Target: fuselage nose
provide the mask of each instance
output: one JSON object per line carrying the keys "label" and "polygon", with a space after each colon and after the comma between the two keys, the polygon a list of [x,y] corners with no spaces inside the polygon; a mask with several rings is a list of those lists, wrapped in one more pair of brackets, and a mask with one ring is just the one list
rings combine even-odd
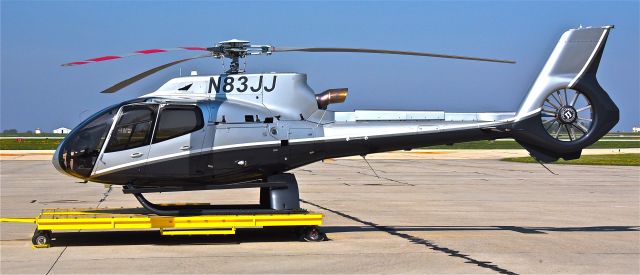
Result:
{"label": "fuselage nose", "polygon": [[78,154],[76,146],[78,138],[77,133],[72,131],[58,146],[55,151],[52,159],[52,163],[55,168],[62,174],[68,175],[82,179],[87,179],[90,175],[86,173],[79,169],[80,159],[78,158]]}
{"label": "fuselage nose", "polygon": [[52,159],[52,163],[55,168],[61,173],[66,174],[70,174],[63,169],[62,165],[63,165],[62,161],[60,157],[60,152],[62,145],[63,142],[61,142],[56,149]]}
{"label": "fuselage nose", "polygon": [[83,179],[87,179],[91,177],[95,164],[99,157],[114,118],[119,106],[114,105],[99,112],[93,115],[79,125],[65,137],[56,150],[53,157],[52,162],[55,168],[62,173]]}

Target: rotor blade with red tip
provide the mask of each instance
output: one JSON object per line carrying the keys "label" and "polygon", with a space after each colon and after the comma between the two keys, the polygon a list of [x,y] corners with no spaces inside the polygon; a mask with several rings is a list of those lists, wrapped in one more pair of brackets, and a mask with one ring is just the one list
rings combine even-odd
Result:
{"label": "rotor blade with red tip", "polygon": [[113,93],[118,91],[146,77],[159,71],[179,63],[195,59],[207,57],[212,57],[212,55],[208,54],[206,55],[198,56],[179,60],[168,63],[151,69],[141,73],[135,76],[118,83],[108,88],[100,93]]}
{"label": "rotor blade with red tip", "polygon": [[153,54],[158,53],[162,53],[172,51],[207,51],[207,48],[203,47],[177,47],[179,48],[156,49],[139,50],[132,53],[121,55],[111,55],[94,58],[89,59],[80,61],[76,61],[63,64],[60,66],[71,66],[80,65],[98,62],[110,60],[139,55]]}
{"label": "rotor blade with red tip", "polygon": [[486,58],[473,57],[452,55],[421,52],[403,51],[393,50],[377,49],[355,48],[346,48],[324,47],[293,48],[277,47],[279,48],[273,47],[271,52],[331,52],[354,53],[366,53],[387,54],[402,55],[421,56],[442,58],[457,59],[481,61],[505,63],[515,63],[515,61]]}

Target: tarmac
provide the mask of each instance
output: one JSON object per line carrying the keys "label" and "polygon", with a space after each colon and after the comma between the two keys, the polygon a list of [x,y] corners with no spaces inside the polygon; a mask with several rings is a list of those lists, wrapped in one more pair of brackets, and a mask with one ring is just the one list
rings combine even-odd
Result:
{"label": "tarmac", "polygon": [[[322,231],[327,233],[330,241],[311,243],[298,241],[294,235],[282,231],[257,229],[241,230],[234,236],[160,236],[158,231],[54,232],[53,248],[37,249],[31,248],[32,224],[2,223],[0,229],[0,274],[29,273],[41,274],[82,273],[463,273],[468,274],[577,273],[640,274],[640,167],[548,165],[555,175],[536,164],[502,162],[497,158],[521,154],[522,150],[507,151],[508,156],[492,150],[477,150],[486,152],[452,156],[456,152],[409,154],[402,152],[368,156],[372,169],[362,159],[348,158],[315,163],[292,171],[298,178],[303,208],[326,215]],[[49,160],[3,159],[0,163],[0,217],[35,217],[42,208],[99,207],[138,207],[137,201],[118,187],[107,188],[101,184],[79,182],[54,170]],[[258,199],[258,190],[247,189],[149,195],[155,202],[180,202],[253,203]]]}

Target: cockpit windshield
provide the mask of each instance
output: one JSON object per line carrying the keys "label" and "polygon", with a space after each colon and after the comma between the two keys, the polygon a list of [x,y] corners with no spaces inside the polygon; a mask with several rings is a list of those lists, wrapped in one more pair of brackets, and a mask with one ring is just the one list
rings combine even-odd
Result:
{"label": "cockpit windshield", "polygon": [[113,119],[117,112],[120,106],[113,106],[93,116],[88,119],[79,126],[80,128],[72,132],[64,141],[59,149],[59,162],[62,169],[72,175],[84,178],[90,176],[101,149],[106,139],[107,134],[113,122]]}

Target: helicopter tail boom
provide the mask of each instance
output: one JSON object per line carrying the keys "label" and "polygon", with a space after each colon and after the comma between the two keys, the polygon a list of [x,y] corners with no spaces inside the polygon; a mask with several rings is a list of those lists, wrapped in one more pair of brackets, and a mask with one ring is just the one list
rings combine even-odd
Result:
{"label": "helicopter tail boom", "polygon": [[556,161],[558,158],[571,159],[579,158],[582,149],[592,144],[605,135],[615,126],[619,119],[619,110],[607,93],[597,81],[596,74],[608,35],[613,26],[606,26],[597,28],[581,28],[568,30],[563,34],[529,92],[516,115],[512,130],[512,136],[538,160],[546,162]]}

